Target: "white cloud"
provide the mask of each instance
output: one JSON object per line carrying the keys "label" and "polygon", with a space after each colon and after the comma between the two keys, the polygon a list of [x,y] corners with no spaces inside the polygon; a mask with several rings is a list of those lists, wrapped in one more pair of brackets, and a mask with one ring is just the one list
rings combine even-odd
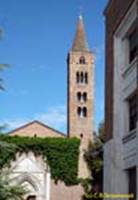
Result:
{"label": "white cloud", "polygon": [[5,130],[6,128],[9,132],[9,130],[14,130],[14,129],[19,127],[27,123],[27,119],[10,119],[8,120],[3,120],[1,124],[4,124]]}
{"label": "white cloud", "polygon": [[36,119],[45,123],[48,125],[60,130],[60,129],[64,129],[65,131],[66,123],[66,107],[64,106],[55,106],[57,107],[50,108],[47,113],[43,113],[37,114],[35,115],[35,119]]}

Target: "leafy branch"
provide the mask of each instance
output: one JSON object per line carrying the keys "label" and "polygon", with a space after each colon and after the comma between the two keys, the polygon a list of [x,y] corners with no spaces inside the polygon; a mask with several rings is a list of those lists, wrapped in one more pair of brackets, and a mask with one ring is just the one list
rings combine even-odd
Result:
{"label": "leafy branch", "polygon": [[85,159],[88,167],[91,172],[91,178],[83,180],[82,181],[82,185],[84,189],[85,192],[83,196],[83,200],[91,200],[100,197],[98,196],[102,191],[103,173],[103,153],[104,135],[104,123],[101,123],[99,126],[98,135],[95,139],[94,142],[90,142],[88,148],[89,149],[85,151],[84,156]]}

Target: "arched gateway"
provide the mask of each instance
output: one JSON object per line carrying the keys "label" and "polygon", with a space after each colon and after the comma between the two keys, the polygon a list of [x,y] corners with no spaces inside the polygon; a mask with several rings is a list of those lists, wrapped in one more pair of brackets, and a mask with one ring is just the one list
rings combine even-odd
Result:
{"label": "arched gateway", "polygon": [[11,168],[12,172],[13,180],[14,181],[19,184],[24,186],[27,190],[28,192],[26,196],[25,197],[24,196],[25,200],[50,200],[50,175],[49,168],[45,162],[43,160],[41,156],[36,156],[31,152],[27,153],[23,153],[22,155],[17,154],[16,159],[17,160],[12,163]]}

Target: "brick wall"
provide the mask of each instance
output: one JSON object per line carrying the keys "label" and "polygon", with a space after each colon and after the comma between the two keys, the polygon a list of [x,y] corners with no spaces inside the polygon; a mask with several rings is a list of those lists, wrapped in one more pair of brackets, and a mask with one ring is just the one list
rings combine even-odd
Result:
{"label": "brick wall", "polygon": [[66,136],[52,128],[49,127],[42,123],[37,121],[33,121],[33,122],[27,124],[21,127],[20,127],[13,131],[9,133],[10,136],[14,136],[17,135],[21,137],[22,136],[35,137],[33,136],[42,137],[66,137]]}
{"label": "brick wall", "polygon": [[49,199],[54,200],[81,200],[82,198],[82,196],[84,193],[82,186],[78,185],[72,186],[67,186],[62,182],[59,181],[56,185],[52,179],[51,181],[51,198]]}

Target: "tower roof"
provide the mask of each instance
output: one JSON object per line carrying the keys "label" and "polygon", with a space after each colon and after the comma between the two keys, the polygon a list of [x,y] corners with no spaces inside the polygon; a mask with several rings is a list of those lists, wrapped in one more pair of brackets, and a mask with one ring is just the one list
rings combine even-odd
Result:
{"label": "tower roof", "polygon": [[90,51],[88,45],[86,37],[86,33],[85,32],[83,20],[82,16],[79,16],[78,25],[77,24],[77,29],[75,37],[72,48],[72,51]]}

